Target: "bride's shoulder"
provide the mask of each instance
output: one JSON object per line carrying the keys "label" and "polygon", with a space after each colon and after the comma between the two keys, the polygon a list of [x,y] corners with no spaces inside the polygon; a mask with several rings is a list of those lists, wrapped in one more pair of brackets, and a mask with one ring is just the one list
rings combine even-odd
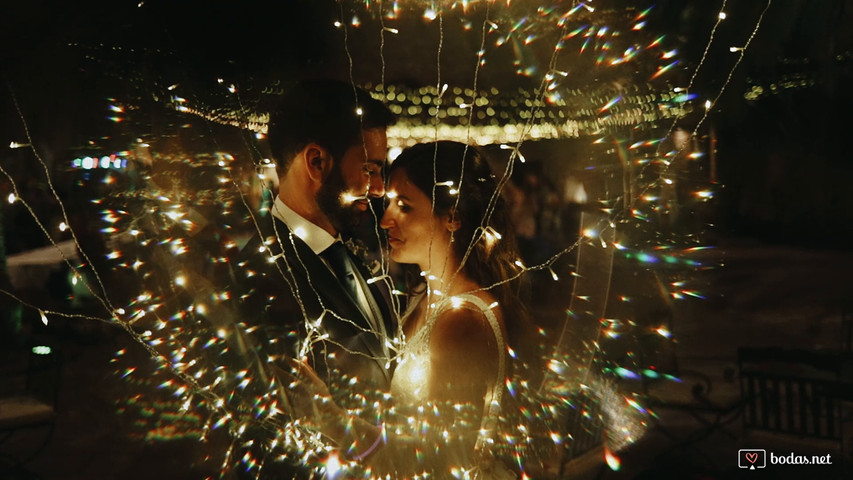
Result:
{"label": "bride's shoulder", "polygon": [[453,297],[448,300],[449,305],[441,310],[436,319],[431,334],[432,342],[434,346],[450,348],[475,349],[480,345],[487,347],[495,344],[495,328],[503,330],[500,306],[490,293],[480,292]]}

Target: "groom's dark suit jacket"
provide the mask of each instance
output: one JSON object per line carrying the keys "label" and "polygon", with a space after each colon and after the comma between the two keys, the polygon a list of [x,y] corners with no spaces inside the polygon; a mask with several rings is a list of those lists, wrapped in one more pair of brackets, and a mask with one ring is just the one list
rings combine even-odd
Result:
{"label": "groom's dark suit jacket", "polygon": [[[323,315],[319,333],[328,334],[328,340],[316,343],[309,352],[309,361],[323,379],[334,368],[347,375],[359,377],[359,388],[371,386],[386,391],[390,383],[391,372],[385,368],[386,359],[382,344],[385,340],[372,329],[368,320],[321,258],[304,242],[290,231],[285,223],[271,215],[259,220],[261,235],[256,234],[242,250],[239,261],[233,265],[236,289],[244,320],[249,326],[262,358],[285,355],[296,358],[297,348],[307,336],[306,321],[315,322],[324,311],[323,306],[330,311]],[[348,251],[361,276],[360,282],[365,293],[372,296],[387,333],[393,336],[396,328],[390,294],[385,282],[365,283],[371,276],[363,262]],[[266,243],[264,251],[259,251],[262,243]]]}

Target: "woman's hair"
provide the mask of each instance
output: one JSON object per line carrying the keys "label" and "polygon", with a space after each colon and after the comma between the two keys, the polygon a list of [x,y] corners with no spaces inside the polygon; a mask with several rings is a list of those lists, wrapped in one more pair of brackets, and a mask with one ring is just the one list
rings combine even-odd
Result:
{"label": "woman's hair", "polygon": [[[415,145],[404,150],[391,165],[389,171],[403,170],[411,183],[424,193],[433,202],[433,215],[447,215],[461,224],[453,234],[453,252],[462,263],[462,271],[482,287],[490,289],[501,305],[511,344],[522,339],[512,331],[526,323],[526,312],[519,300],[520,266],[516,263],[520,258],[515,239],[515,233],[506,205],[497,190],[497,181],[482,153],[476,147],[452,141],[441,141]],[[410,291],[424,281],[417,271],[414,276],[407,271],[407,281]]]}

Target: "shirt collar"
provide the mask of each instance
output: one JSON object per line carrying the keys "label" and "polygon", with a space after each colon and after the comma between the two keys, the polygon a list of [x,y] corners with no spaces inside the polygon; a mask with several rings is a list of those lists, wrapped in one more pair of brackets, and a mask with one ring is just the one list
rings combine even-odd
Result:
{"label": "shirt collar", "polygon": [[272,210],[272,214],[287,225],[291,232],[305,242],[308,247],[316,254],[318,254],[330,246],[336,241],[340,240],[340,235],[337,237],[332,236],[325,230],[306,219],[287,206],[277,195]]}

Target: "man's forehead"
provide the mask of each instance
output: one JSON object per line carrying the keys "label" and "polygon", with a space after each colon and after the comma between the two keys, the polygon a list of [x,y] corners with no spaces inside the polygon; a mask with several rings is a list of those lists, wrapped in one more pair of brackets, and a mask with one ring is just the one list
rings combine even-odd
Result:
{"label": "man's forehead", "polygon": [[385,128],[362,129],[362,146],[365,150],[367,156],[366,163],[375,164],[381,167],[385,165],[387,156],[387,136]]}
{"label": "man's forehead", "polygon": [[366,145],[373,144],[377,146],[382,146],[383,148],[387,146],[387,133],[385,128],[373,128],[362,130],[362,140]]}

